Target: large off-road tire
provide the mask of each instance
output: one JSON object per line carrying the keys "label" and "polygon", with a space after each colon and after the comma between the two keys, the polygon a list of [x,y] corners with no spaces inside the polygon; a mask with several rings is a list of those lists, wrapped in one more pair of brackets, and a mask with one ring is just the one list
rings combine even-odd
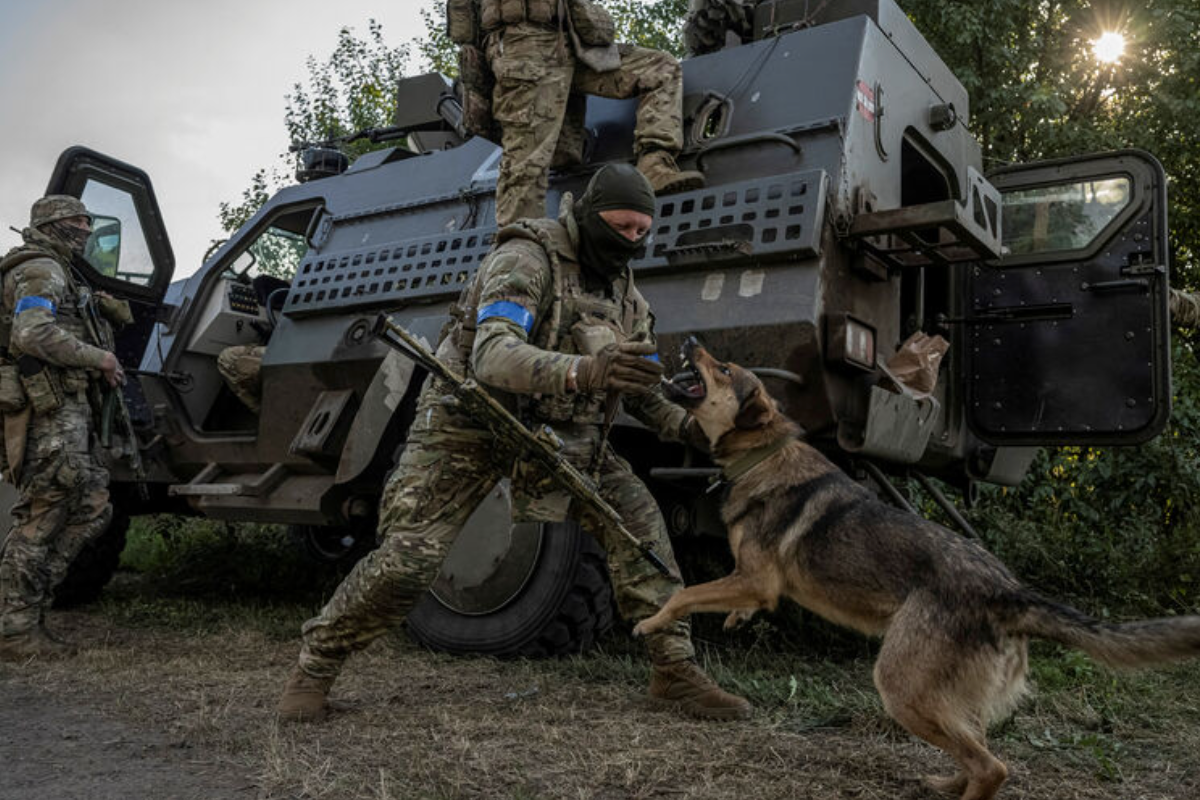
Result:
{"label": "large off-road tire", "polygon": [[594,539],[574,522],[541,524],[536,556],[522,585],[498,607],[485,613],[464,613],[445,598],[439,598],[438,588],[447,572],[409,615],[407,625],[411,636],[430,648],[457,654],[479,654],[500,657],[552,657],[587,651],[613,623],[613,596],[603,551]]}
{"label": "large off-road tire", "polygon": [[65,608],[87,604],[97,599],[117,569],[126,541],[126,536],[129,525],[129,516],[114,505],[113,517],[106,531],[83,550],[72,564],[66,577],[55,592],[55,608]]}

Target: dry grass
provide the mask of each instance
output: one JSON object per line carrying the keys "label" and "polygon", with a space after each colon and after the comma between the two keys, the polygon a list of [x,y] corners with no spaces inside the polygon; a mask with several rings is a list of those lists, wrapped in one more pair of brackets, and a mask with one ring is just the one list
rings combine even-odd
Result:
{"label": "dry grass", "polygon": [[[486,798],[592,800],[636,798],[913,800],[932,797],[915,778],[950,771],[948,759],[894,727],[881,710],[870,683],[870,664],[862,658],[838,664],[787,654],[710,649],[708,666],[724,683],[750,695],[758,707],[751,722],[724,725],[700,723],[649,710],[640,703],[648,669],[635,650],[618,637],[606,644],[607,652],[556,662],[506,662],[451,658],[418,649],[396,635],[353,660],[334,692],[342,707],[325,725],[280,727],[272,717],[273,704],[297,652],[294,633],[311,608],[212,601],[192,625],[197,600],[156,601],[128,579],[115,598],[92,610],[55,616],[56,624],[88,647],[73,660],[37,667],[0,667],[0,679],[21,682],[160,734],[196,759],[212,758],[255,783],[260,798]],[[1010,764],[1012,778],[1002,797],[1012,800],[1139,800],[1200,797],[1200,773],[1193,762],[1200,736],[1200,667],[1191,666],[1118,677],[1075,657],[1047,650],[1034,660],[1043,690],[993,736],[997,750]]]}

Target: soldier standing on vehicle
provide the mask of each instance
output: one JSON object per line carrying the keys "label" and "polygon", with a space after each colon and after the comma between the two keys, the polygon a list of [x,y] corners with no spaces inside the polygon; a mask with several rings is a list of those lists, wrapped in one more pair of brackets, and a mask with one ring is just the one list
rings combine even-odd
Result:
{"label": "soldier standing on vehicle", "polygon": [[[615,30],[612,17],[593,0],[457,0],[450,9],[450,37],[486,61],[495,80],[490,99],[492,116],[500,128],[503,151],[496,190],[496,224],[503,226],[524,217],[544,217],[549,167],[579,162],[583,156],[583,93],[618,99],[640,96],[633,142],[638,167],[659,195],[699,188],[705,183],[701,172],[680,170],[674,159],[683,146],[682,103],[683,95],[682,70],[676,58],[660,51],[614,42]],[[463,82],[477,72],[464,59]],[[486,95],[487,79],[475,88]],[[455,5],[463,6],[461,15],[455,14]],[[472,21],[478,8],[478,26]]]}
{"label": "soldier standing on vehicle", "polygon": [[[82,548],[105,531],[112,517],[107,472],[90,452],[93,426],[88,396],[89,375],[101,375],[110,388],[125,382],[117,356],[91,342],[79,303],[81,291],[72,267],[73,259],[82,258],[93,221],[82,201],[65,195],[49,195],[33,203],[30,226],[21,233],[25,244],[9,252],[0,262],[3,289],[0,306],[0,410],[4,415],[4,476],[18,488],[19,498],[12,510],[13,524],[0,559],[0,661],[69,654],[71,648],[45,629],[45,614],[52,604],[53,592]],[[112,321],[129,321],[129,308],[124,302],[105,297],[100,310]]]}
{"label": "soldier standing on vehicle", "polygon": [[[498,232],[497,245],[451,312],[455,323],[441,341],[436,355],[452,369],[475,379],[513,400],[532,427],[549,424],[564,442],[563,455],[581,470],[588,471],[601,438],[601,418],[607,392],[624,392],[626,408],[666,440],[691,441],[696,434],[683,409],[665,400],[656,388],[663,371],[654,354],[653,316],[634,284],[629,261],[648,235],[655,207],[652,187],[636,169],[622,163],[599,170],[577,205],[566,196],[558,221],[527,218]],[[437,575],[452,542],[476,506],[501,477],[512,477],[518,515],[543,520],[564,518],[567,510],[550,477],[500,451],[486,428],[442,402],[449,389],[434,379],[424,385],[407,445],[386,486],[380,508],[381,546],[361,560],[317,617],[304,625],[300,658],[279,702],[280,717],[295,720],[323,718],[327,695],[346,658],[400,623]],[[688,625],[682,621],[646,640],[653,665],[649,694],[654,701],[705,718],[740,718],[750,713],[748,701],[722,691],[696,664]],[[581,524],[603,537],[620,613],[632,622],[651,616],[683,584],[656,571],[626,539],[613,535],[585,515]],[[599,465],[599,491],[640,541],[649,542],[678,575],[660,511],[648,489],[607,445]]]}

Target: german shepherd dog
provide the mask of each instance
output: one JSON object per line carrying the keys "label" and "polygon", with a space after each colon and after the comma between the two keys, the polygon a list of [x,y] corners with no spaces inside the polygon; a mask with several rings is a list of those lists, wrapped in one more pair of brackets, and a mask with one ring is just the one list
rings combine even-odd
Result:
{"label": "german shepherd dog", "polygon": [[725,627],[734,627],[760,609],[773,609],[784,595],[829,620],[882,639],[873,677],[887,712],[909,732],[946,751],[960,766],[956,776],[926,779],[937,790],[969,800],[992,800],[1007,777],[1007,769],[986,747],[988,723],[1010,713],[1024,692],[1028,637],[1037,636],[1080,649],[1109,666],[1136,667],[1200,655],[1200,617],[1192,616],[1113,624],[1102,623],[1025,588],[1000,561],[977,544],[927,520],[886,505],[799,438],[800,428],[784,416],[752,372],[717,360],[691,339],[682,350],[686,374],[665,386],[669,397],[687,408],[708,436],[715,462],[722,467],[730,485],[722,511],[736,568],[727,577],[679,590],[658,613],[636,626],[635,635],[647,635],[693,612],[730,612]]}

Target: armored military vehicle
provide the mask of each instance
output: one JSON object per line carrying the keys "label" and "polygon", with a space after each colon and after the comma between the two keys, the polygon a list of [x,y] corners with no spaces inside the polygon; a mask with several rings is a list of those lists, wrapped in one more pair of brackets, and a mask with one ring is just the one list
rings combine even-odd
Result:
{"label": "armored military vehicle", "polygon": [[[787,412],[848,471],[888,491],[891,475],[936,476],[967,491],[976,482],[1017,483],[1039,445],[1137,443],[1157,434],[1169,414],[1165,177],[1147,153],[1128,151],[1012,167],[985,175],[964,88],[892,0],[852,0],[823,4],[778,0],[759,3],[740,40],[685,61],[686,167],[704,171],[707,188],[660,198],[653,236],[634,263],[636,280],[657,314],[660,351],[669,363],[683,336],[696,333],[720,356],[758,370]],[[396,125],[405,142],[353,161],[326,147],[303,152],[299,183],[277,193],[186,281],[172,285],[173,256],[149,179],[133,167],[79,147],[63,154],[48,188],[76,195],[120,226],[117,264],[87,279],[134,304],[137,323],[120,334],[119,357],[142,371],[124,389],[146,472],[147,500],[133,493],[137,479],[119,448],[110,451],[118,501],[129,514],[162,511],[294,525],[315,552],[334,559],[372,540],[380,488],[404,443],[422,373],[371,337],[372,322],[381,311],[429,342],[436,341],[454,300],[493,243],[497,145],[462,135],[452,84],[434,74],[403,81]],[[573,523],[514,523],[503,484],[472,517],[432,590],[410,620],[410,631],[430,645],[458,652],[549,654],[583,647],[612,620],[603,556]],[[621,417],[612,438],[656,493],[680,552],[723,535],[707,485],[712,465],[682,446],[650,445],[633,420]],[[565,192],[578,192],[599,163],[631,159],[634,102],[588,98],[584,163],[552,175],[548,214]],[[932,398],[886,384],[885,363],[907,337],[920,330],[951,342]],[[261,415],[236,400],[217,372],[217,356],[226,346],[264,342]]]}

